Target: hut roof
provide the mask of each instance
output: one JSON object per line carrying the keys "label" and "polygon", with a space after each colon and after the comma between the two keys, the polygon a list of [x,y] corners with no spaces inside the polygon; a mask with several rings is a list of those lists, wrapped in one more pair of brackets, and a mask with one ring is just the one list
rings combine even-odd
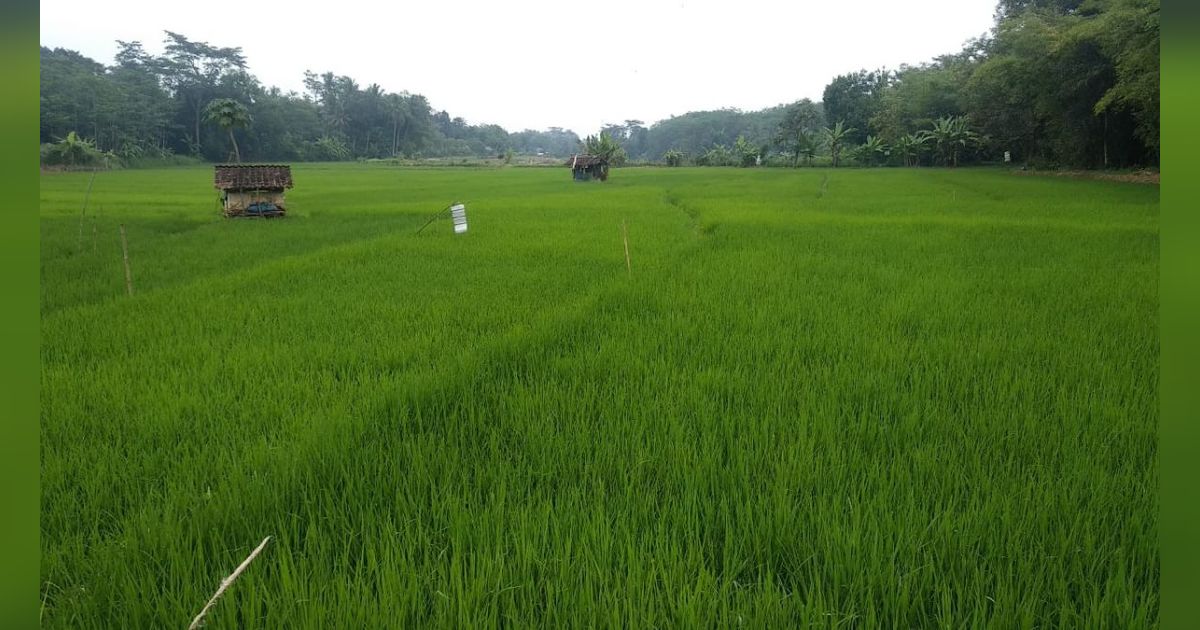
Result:
{"label": "hut roof", "polygon": [[600,165],[607,164],[607,160],[600,156],[582,154],[574,156],[566,162],[567,165],[573,168],[586,168],[595,165]]}
{"label": "hut roof", "polygon": [[247,165],[235,164],[237,165],[215,165],[214,187],[221,190],[259,190],[293,188],[293,182],[289,165],[273,165],[269,164]]}

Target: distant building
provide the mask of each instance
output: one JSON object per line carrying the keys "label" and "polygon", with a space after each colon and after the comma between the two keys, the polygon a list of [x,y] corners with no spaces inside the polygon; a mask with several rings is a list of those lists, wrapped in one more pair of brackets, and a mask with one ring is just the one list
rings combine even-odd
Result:
{"label": "distant building", "polygon": [[220,192],[220,198],[223,205],[223,212],[226,217],[271,217],[282,216],[286,213],[285,202],[285,190],[294,187],[289,165],[236,165],[215,165],[214,185]]}
{"label": "distant building", "polygon": [[575,181],[588,181],[592,179],[606,180],[608,175],[609,165],[608,161],[604,158],[600,156],[586,155],[575,154],[566,164],[572,168]]}

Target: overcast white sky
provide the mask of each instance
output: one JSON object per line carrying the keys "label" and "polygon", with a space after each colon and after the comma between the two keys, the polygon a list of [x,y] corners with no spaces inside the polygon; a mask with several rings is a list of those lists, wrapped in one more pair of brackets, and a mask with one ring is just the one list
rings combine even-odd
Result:
{"label": "overcast white sky", "polygon": [[341,1],[209,0],[200,4],[147,0],[42,0],[40,33],[42,46],[71,48],[106,64],[112,63],[116,39],[141,41],[152,54],[162,52],[162,31],[169,30],[218,46],[242,46],[252,72],[265,84],[301,92],[304,69],[352,76],[362,87],[376,82],[388,91],[423,93],[435,108],[475,123],[498,123],[510,131],[561,126],[583,134],[595,132],[603,123],[637,119],[648,123],[690,111],[728,107],[752,110],[809,97],[816,101],[832,76],[850,71],[919,63],[960,49],[964,42],[989,30],[996,0],[640,0],[517,0]]}

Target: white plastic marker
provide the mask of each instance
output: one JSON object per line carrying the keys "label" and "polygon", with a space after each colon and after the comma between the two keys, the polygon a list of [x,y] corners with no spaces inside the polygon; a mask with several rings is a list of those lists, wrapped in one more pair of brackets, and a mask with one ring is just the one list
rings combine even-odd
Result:
{"label": "white plastic marker", "polygon": [[450,210],[454,226],[454,232],[457,234],[465,233],[468,228],[465,207],[463,204],[456,204],[451,206]]}

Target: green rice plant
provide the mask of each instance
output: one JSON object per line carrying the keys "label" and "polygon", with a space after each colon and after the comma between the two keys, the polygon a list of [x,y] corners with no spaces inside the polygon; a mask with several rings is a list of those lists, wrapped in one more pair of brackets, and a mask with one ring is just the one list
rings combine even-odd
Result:
{"label": "green rice plant", "polygon": [[[42,181],[42,590],[45,627],[186,627],[228,573],[267,535],[273,541],[209,612],[206,627],[971,627],[1153,627],[1157,624],[1156,459],[1158,191],[1152,186],[958,169],[617,169],[605,187],[575,187],[567,169],[395,168],[380,164],[297,164],[285,220],[221,219],[207,168],[101,172],[91,194],[99,246],[78,248],[78,212],[88,173],[44,174]],[[471,229],[457,236],[444,220],[416,235],[427,216],[457,199],[466,203]],[[117,225],[126,225],[137,293],[125,296]],[[632,273],[627,272],[621,222],[627,226]]]}

